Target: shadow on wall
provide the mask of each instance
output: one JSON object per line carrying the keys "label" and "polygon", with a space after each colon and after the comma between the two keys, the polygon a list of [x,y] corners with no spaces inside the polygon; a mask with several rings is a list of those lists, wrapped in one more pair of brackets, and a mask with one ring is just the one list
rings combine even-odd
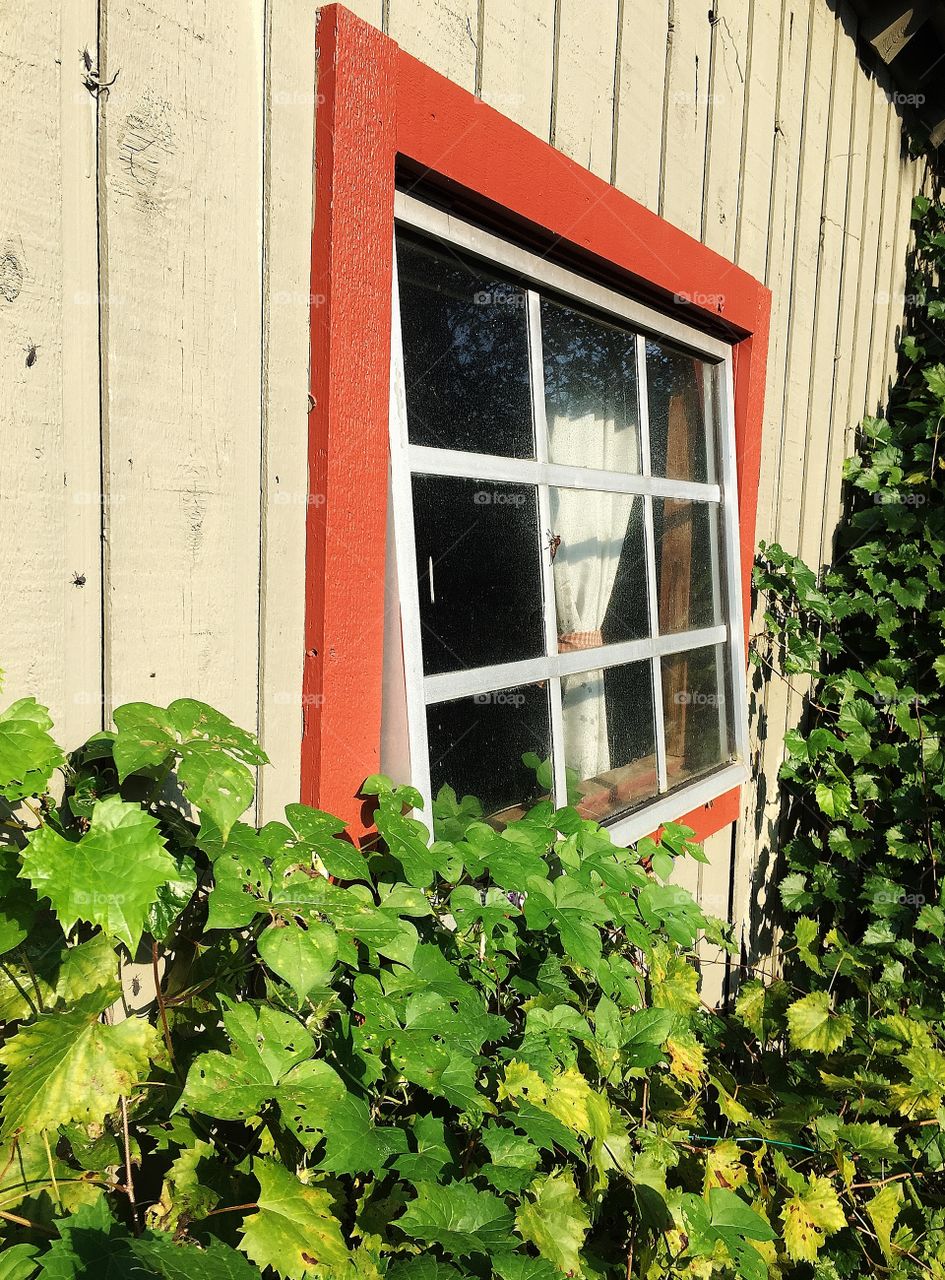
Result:
{"label": "shadow on wall", "polygon": [[[749,762],[754,789],[754,810],[750,817],[756,855],[751,875],[748,915],[742,935],[738,972],[743,981],[760,968],[769,972],[778,970],[778,940],[783,920],[778,886],[785,873],[781,852],[791,840],[806,833],[812,812],[806,799],[780,786],[772,769],[765,767],[777,746],[779,760],[783,758],[783,744],[769,741],[768,690],[773,681],[782,679],[780,672],[760,664],[750,667],[749,711],[751,751]],[[907,332],[920,333],[923,321],[915,304],[930,286],[941,290],[941,282],[925,280],[920,272],[914,245],[910,245],[907,257],[907,287],[904,318],[896,330],[897,348]],[[853,544],[841,538],[854,513],[858,491],[844,482],[840,516],[831,541],[831,563],[819,566],[820,580],[833,564],[849,553]],[[884,417],[887,405],[898,394],[900,376],[911,365],[900,349],[895,377],[888,377],[879,403],[872,407],[873,417]],[[817,692],[816,686],[801,699],[799,713],[788,722],[788,730],[808,734]],[[945,199],[945,166],[940,161],[930,167],[923,192],[940,203]],[[854,454],[857,423],[847,424],[851,442],[847,454]],[[758,592],[752,587],[751,616],[757,618]],[[777,662],[778,646],[770,657]],[[812,815],[822,822],[822,814]]]}

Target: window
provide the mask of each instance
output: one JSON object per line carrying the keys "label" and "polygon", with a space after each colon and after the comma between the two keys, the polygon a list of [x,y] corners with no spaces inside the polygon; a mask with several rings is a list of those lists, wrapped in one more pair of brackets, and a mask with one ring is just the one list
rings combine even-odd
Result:
{"label": "window", "polygon": [[746,724],[730,346],[412,197],[397,193],[391,384],[391,490],[403,681],[387,684],[385,718],[394,720],[404,699],[410,776],[429,804],[443,786],[480,797],[493,821],[507,821],[541,798],[572,804],[629,840],[726,791],[744,778]]}

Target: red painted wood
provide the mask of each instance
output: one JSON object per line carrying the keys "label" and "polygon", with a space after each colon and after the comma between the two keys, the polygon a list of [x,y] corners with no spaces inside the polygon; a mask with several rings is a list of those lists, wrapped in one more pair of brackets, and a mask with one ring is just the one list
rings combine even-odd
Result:
{"label": "red painted wood", "polygon": [[303,679],[302,799],[356,821],[355,792],[379,764],[383,638],[395,133],[393,84],[396,49],[392,42],[342,8],[335,6],[320,13],[317,38],[318,86],[315,139],[315,209],[311,281],[311,394],[306,575],[306,652]]}
{"label": "red painted wood", "polygon": [[[361,825],[355,795],[364,777],[377,767],[380,729],[390,328],[390,279],[395,165],[412,185],[436,188],[465,211],[580,270],[590,272],[734,343],[736,429],[743,597],[747,629],[756,514],[770,294],[747,273],[630,199],[405,52],[337,4],[321,10],[318,40],[320,101],[316,117],[316,217],[313,240],[313,295],[327,300],[312,310],[312,374],[311,492],[326,502],[309,508],[307,644],[318,653],[306,660],[307,713],[303,743],[303,797]],[[703,839],[738,818],[739,789],[681,818]]]}

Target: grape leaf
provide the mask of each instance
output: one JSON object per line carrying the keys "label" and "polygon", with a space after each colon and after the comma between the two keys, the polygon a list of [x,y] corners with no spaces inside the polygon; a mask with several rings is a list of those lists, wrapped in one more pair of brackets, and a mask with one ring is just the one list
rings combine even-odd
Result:
{"label": "grape leaf", "polygon": [[431,1244],[437,1244],[460,1257],[496,1251],[506,1242],[513,1223],[513,1216],[502,1201],[490,1193],[478,1191],[469,1183],[457,1183],[444,1187],[429,1183],[420,1183],[417,1187],[418,1194],[397,1223],[407,1235]]}
{"label": "grape leaf", "polygon": [[148,914],[158,898],[158,888],[178,875],[176,861],[166,850],[156,820],[135,804],[125,803],[117,794],[95,802],[89,831],[77,842],[69,842],[47,825],[29,834],[29,845],[22,855],[23,876],[29,880],[39,896],[48,898],[64,931],[68,933],[79,920],[98,925],[107,933],[121,941],[133,954],[141,937]]}
{"label": "grape leaf", "polygon": [[827,1178],[813,1175],[803,1189],[788,1199],[782,1210],[784,1245],[791,1260],[813,1262],[826,1236],[843,1228],[846,1222],[836,1191]]}
{"label": "grape leaf", "polygon": [[350,1261],[339,1223],[331,1211],[333,1195],[325,1188],[304,1184],[288,1170],[272,1161],[258,1160],[253,1170],[261,1186],[258,1197],[259,1211],[243,1221],[241,1249],[261,1268],[269,1267],[286,1280],[306,1280],[319,1264],[326,1267],[344,1266]]}
{"label": "grape leaf", "polygon": [[63,753],[48,732],[53,724],[46,708],[30,697],[19,700],[0,712],[0,795],[12,802],[45,789],[54,770],[66,764]]}
{"label": "grape leaf", "polygon": [[530,1200],[519,1208],[516,1218],[516,1228],[523,1239],[535,1245],[541,1255],[566,1274],[579,1274],[581,1270],[580,1254],[590,1223],[583,1203],[578,1194],[572,1174],[568,1169],[541,1176],[532,1183]]}
{"label": "grape leaf", "polygon": [[830,995],[825,991],[816,991],[792,1003],[786,1011],[791,1042],[794,1047],[804,1050],[830,1053],[840,1047],[853,1032],[853,1020],[848,1014],[834,1014],[831,1009]]}
{"label": "grape leaf", "polygon": [[301,1001],[316,987],[324,987],[328,982],[337,957],[338,945],[336,932],[330,925],[311,920],[306,929],[294,923],[283,927],[272,925],[260,936],[258,944],[259,954],[270,969],[289,983]]}
{"label": "grape leaf", "polygon": [[42,1014],[31,1024],[21,1029],[0,1048],[0,1060],[8,1071],[2,1107],[4,1140],[20,1132],[46,1131],[74,1121],[99,1125],[144,1075],[159,1046],[155,1030],[146,1021],[134,1017],[110,1027],[97,1021],[104,1006],[100,992],[82,998],[71,1010]]}

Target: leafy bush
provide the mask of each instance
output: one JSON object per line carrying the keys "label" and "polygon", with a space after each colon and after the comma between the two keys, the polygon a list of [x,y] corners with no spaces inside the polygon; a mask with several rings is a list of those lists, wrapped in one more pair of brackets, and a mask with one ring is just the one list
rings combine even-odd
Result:
{"label": "leafy bush", "polygon": [[[865,1213],[879,1245],[866,1256],[893,1259],[906,1245],[891,1237],[902,1187],[883,1176],[902,1161],[901,1131],[876,1122],[878,1097],[934,1110],[925,1079],[938,1068],[931,1032],[909,1049],[925,1074],[913,1084],[908,1056],[891,1084],[880,1084],[879,1065],[896,1058],[917,1024],[907,1017],[856,1027],[824,990],[792,1000],[785,985],[745,987],[734,1019],[703,1007],[692,957],[700,934],[722,942],[721,927],[668,881],[677,857],[703,856],[679,826],[628,851],[573,810],[541,805],[500,833],[481,820],[475,801],[440,795],[438,840],[410,813],[417,794],[377,776],[364,789],[377,797],[377,846],[358,851],[333,817],[299,804],[259,830],[236,820],[252,791],[251,766],[265,760],[255,740],[208,707],[190,701],[119,708],[115,733],[99,734],[65,762],[44,709],[29,698],[0,714],[0,783],[9,806],[26,805],[28,822],[9,818],[0,903],[0,1018],[4,1019],[0,1277],[186,1276],[417,1280],[669,1277],[802,1275],[792,1263],[815,1258],[822,1241]],[[849,1103],[835,1062],[841,1105],[825,1113],[814,1085],[823,1058],[854,1042],[850,1072],[867,1071],[871,1104]],[[65,770],[66,796],[58,806],[46,788],[54,769]]]}

